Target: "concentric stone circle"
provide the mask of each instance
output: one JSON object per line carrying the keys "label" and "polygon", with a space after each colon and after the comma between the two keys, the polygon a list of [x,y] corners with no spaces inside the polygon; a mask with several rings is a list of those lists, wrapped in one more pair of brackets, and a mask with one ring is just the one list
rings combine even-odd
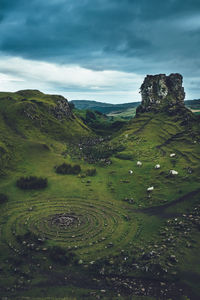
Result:
{"label": "concentric stone circle", "polygon": [[108,253],[111,247],[118,249],[132,241],[137,228],[137,222],[126,215],[126,211],[122,209],[118,204],[118,206],[113,202],[104,200],[80,198],[69,198],[65,198],[35,199],[25,203],[15,202],[8,208],[9,214],[3,227],[5,241],[14,248],[20,249],[20,246],[16,239],[16,235],[23,234],[29,231],[44,239],[54,245],[58,245],[67,249],[72,249],[72,250],[89,257],[96,256],[97,250],[100,256],[104,256],[105,253]]}

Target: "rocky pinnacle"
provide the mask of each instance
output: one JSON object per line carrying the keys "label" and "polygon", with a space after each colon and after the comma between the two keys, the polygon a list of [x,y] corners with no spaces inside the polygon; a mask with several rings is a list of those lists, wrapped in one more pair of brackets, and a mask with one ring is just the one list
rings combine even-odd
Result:
{"label": "rocky pinnacle", "polygon": [[143,112],[154,111],[156,112],[161,111],[166,111],[171,112],[180,108],[180,109],[184,107],[184,102],[185,94],[184,89],[182,86],[183,76],[177,73],[175,74],[171,74],[167,77],[165,74],[151,75],[147,75],[144,80],[140,88],[141,92],[142,100],[141,105],[137,108],[137,113]]}

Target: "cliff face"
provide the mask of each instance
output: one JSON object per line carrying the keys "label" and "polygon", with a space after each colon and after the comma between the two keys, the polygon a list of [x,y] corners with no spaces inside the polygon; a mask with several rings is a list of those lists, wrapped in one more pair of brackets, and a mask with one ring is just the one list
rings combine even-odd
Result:
{"label": "cliff face", "polygon": [[[72,117],[73,119],[73,114],[71,110],[67,99],[62,96],[58,95],[48,95],[43,93],[38,90],[23,90],[16,92],[16,93],[19,99],[23,102],[24,112],[27,117],[31,119],[38,119],[38,104],[41,110],[42,105],[46,113],[47,111],[51,114],[58,120],[62,121],[63,120],[67,120]],[[8,98],[12,99],[10,96]]]}
{"label": "cliff face", "polygon": [[68,102],[64,97],[60,96],[53,96],[55,97],[54,100],[56,104],[51,110],[54,115],[55,118],[59,120],[66,119],[67,119],[74,116],[73,115]]}
{"label": "cliff face", "polygon": [[147,75],[141,87],[141,92],[142,100],[141,105],[137,108],[137,113],[143,112],[154,111],[156,112],[161,111],[166,111],[171,112],[175,110],[180,109],[184,107],[184,102],[185,94],[183,86],[182,88],[182,83],[183,79],[181,74],[172,74],[168,76],[164,74],[160,74],[158,75]]}

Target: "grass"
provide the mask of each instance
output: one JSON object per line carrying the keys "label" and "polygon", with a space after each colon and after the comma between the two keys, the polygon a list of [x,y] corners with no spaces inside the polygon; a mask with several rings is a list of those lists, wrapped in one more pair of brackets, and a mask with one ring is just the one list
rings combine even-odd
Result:
{"label": "grass", "polygon": [[[180,288],[185,288],[181,295],[177,294],[176,299],[192,298],[199,293],[198,283],[185,274],[193,271],[195,276],[200,276],[198,255],[199,235],[197,228],[191,226],[191,236],[186,239],[178,234],[172,225],[169,230],[171,234],[176,236],[177,243],[161,250],[162,255],[146,263],[142,258],[143,252],[159,250],[164,244],[161,232],[165,230],[167,220],[192,211],[199,201],[199,185],[200,171],[198,159],[200,150],[198,137],[199,127],[195,122],[183,126],[181,118],[160,114],[144,114],[132,120],[108,142],[108,146],[117,146],[124,145],[121,152],[111,154],[112,165],[103,166],[99,163],[90,164],[82,158],[76,157],[75,153],[66,155],[72,138],[76,140],[89,135],[91,131],[77,118],[61,122],[47,114],[45,124],[39,128],[32,120],[27,119],[16,109],[22,96],[18,94],[5,94],[13,99],[11,107],[7,108],[4,94],[0,94],[0,104],[7,117],[1,115],[1,149],[5,159],[1,161],[2,173],[0,184],[0,193],[8,195],[8,200],[1,204],[0,217],[0,268],[0,287],[1,295],[12,299],[46,299],[80,299],[84,298],[91,299],[99,295],[102,299],[159,299],[156,290],[162,290],[159,282],[164,282],[169,289],[168,298],[172,298]],[[21,190],[16,187],[16,180],[22,176],[36,176],[48,179],[48,186],[43,190]],[[169,261],[169,256],[177,252],[178,263],[170,268],[167,275],[145,272],[144,263],[151,268],[159,262],[164,269]],[[49,252],[53,246],[61,247],[67,254],[73,253],[73,260],[62,264],[51,259]],[[54,167],[64,163],[81,165],[80,175],[65,175],[57,174]],[[56,214],[75,218],[75,225],[62,227],[51,223]],[[129,290],[124,281],[128,279],[135,280],[135,285],[147,290],[151,283],[154,293],[144,296],[141,290],[137,297],[136,289]],[[35,92],[34,99],[48,105],[56,100]],[[27,235],[29,231],[44,242],[33,241]],[[86,176],[86,170],[96,168],[95,176]],[[180,173],[175,177],[170,177],[169,172],[173,168]],[[15,115],[17,132],[11,124],[11,116]],[[171,290],[173,281],[177,282],[177,291]],[[149,186],[155,186],[151,195],[146,191]],[[157,170],[153,167],[159,163],[162,169]],[[136,164],[139,159],[143,163],[140,168]],[[193,245],[190,249],[186,245],[187,240]],[[43,116],[43,112],[37,107],[39,116]],[[133,198],[133,202],[124,201],[125,198]],[[170,153],[176,153],[175,158],[170,158]],[[18,236],[24,237],[25,241],[19,240]],[[116,285],[111,281],[114,276]],[[173,271],[178,273],[174,278]],[[129,170],[133,170],[133,174],[129,174]],[[138,269],[133,265],[138,263]],[[63,133],[56,134],[57,130]]]}

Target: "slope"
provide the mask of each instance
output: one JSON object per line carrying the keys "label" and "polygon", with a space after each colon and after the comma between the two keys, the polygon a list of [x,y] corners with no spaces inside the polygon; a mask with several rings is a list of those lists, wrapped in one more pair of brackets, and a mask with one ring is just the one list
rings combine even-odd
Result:
{"label": "slope", "polygon": [[7,93],[1,92],[0,95],[0,162],[0,169],[2,174],[4,168],[9,166],[18,156],[19,160],[22,155],[24,146],[30,142],[31,148],[33,143],[44,145],[44,148],[48,149],[52,143],[52,145],[60,142],[65,143],[71,142],[80,138],[80,136],[86,136],[90,134],[90,130],[84,125],[82,121],[74,115],[71,111],[67,101],[64,97],[55,95],[46,95],[36,90],[27,90],[14,93]]}

